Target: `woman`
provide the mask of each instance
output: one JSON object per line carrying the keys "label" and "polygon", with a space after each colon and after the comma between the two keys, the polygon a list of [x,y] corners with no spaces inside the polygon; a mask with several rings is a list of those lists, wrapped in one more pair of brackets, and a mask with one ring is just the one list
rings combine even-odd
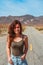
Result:
{"label": "woman", "polygon": [[29,65],[27,63],[26,56],[28,49],[28,38],[26,34],[25,36],[22,32],[22,26],[19,20],[14,20],[9,26],[7,40],[7,45],[6,46],[8,59],[8,65]]}

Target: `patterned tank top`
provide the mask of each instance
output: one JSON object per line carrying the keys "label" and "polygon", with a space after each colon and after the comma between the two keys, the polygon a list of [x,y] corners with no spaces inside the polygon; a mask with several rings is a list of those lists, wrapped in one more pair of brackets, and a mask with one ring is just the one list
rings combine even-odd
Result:
{"label": "patterned tank top", "polygon": [[12,41],[11,46],[11,53],[16,56],[19,56],[23,54],[24,48],[24,42],[23,37],[22,35],[22,40],[18,42],[14,41]]}

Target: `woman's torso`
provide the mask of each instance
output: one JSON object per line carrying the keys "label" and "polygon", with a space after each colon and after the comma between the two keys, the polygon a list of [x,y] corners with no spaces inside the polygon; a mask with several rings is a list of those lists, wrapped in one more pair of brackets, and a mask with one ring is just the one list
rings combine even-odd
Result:
{"label": "woman's torso", "polygon": [[18,42],[17,42],[13,40],[11,44],[11,53],[16,56],[19,56],[23,54],[24,48],[24,42],[23,37],[22,35],[22,40],[21,40]]}

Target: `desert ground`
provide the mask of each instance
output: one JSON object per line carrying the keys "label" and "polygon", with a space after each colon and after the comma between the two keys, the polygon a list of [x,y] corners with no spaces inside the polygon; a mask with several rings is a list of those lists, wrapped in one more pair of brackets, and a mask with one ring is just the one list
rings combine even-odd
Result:
{"label": "desert ground", "polygon": [[[24,35],[25,33],[28,37],[28,45],[29,49],[28,47],[28,52],[26,57],[28,64],[29,65],[43,65],[43,34],[39,31],[33,27],[28,27],[28,25],[23,33]],[[0,65],[7,65],[8,64],[6,51],[6,47],[7,37],[7,33],[6,35],[0,36]]]}

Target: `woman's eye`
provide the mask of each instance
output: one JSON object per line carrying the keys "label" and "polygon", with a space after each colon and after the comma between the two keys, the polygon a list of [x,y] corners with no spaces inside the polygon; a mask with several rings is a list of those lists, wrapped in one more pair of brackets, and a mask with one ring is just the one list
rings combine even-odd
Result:
{"label": "woman's eye", "polygon": [[19,27],[14,27],[17,28],[21,28]]}
{"label": "woman's eye", "polygon": [[19,28],[21,27],[16,27]]}

